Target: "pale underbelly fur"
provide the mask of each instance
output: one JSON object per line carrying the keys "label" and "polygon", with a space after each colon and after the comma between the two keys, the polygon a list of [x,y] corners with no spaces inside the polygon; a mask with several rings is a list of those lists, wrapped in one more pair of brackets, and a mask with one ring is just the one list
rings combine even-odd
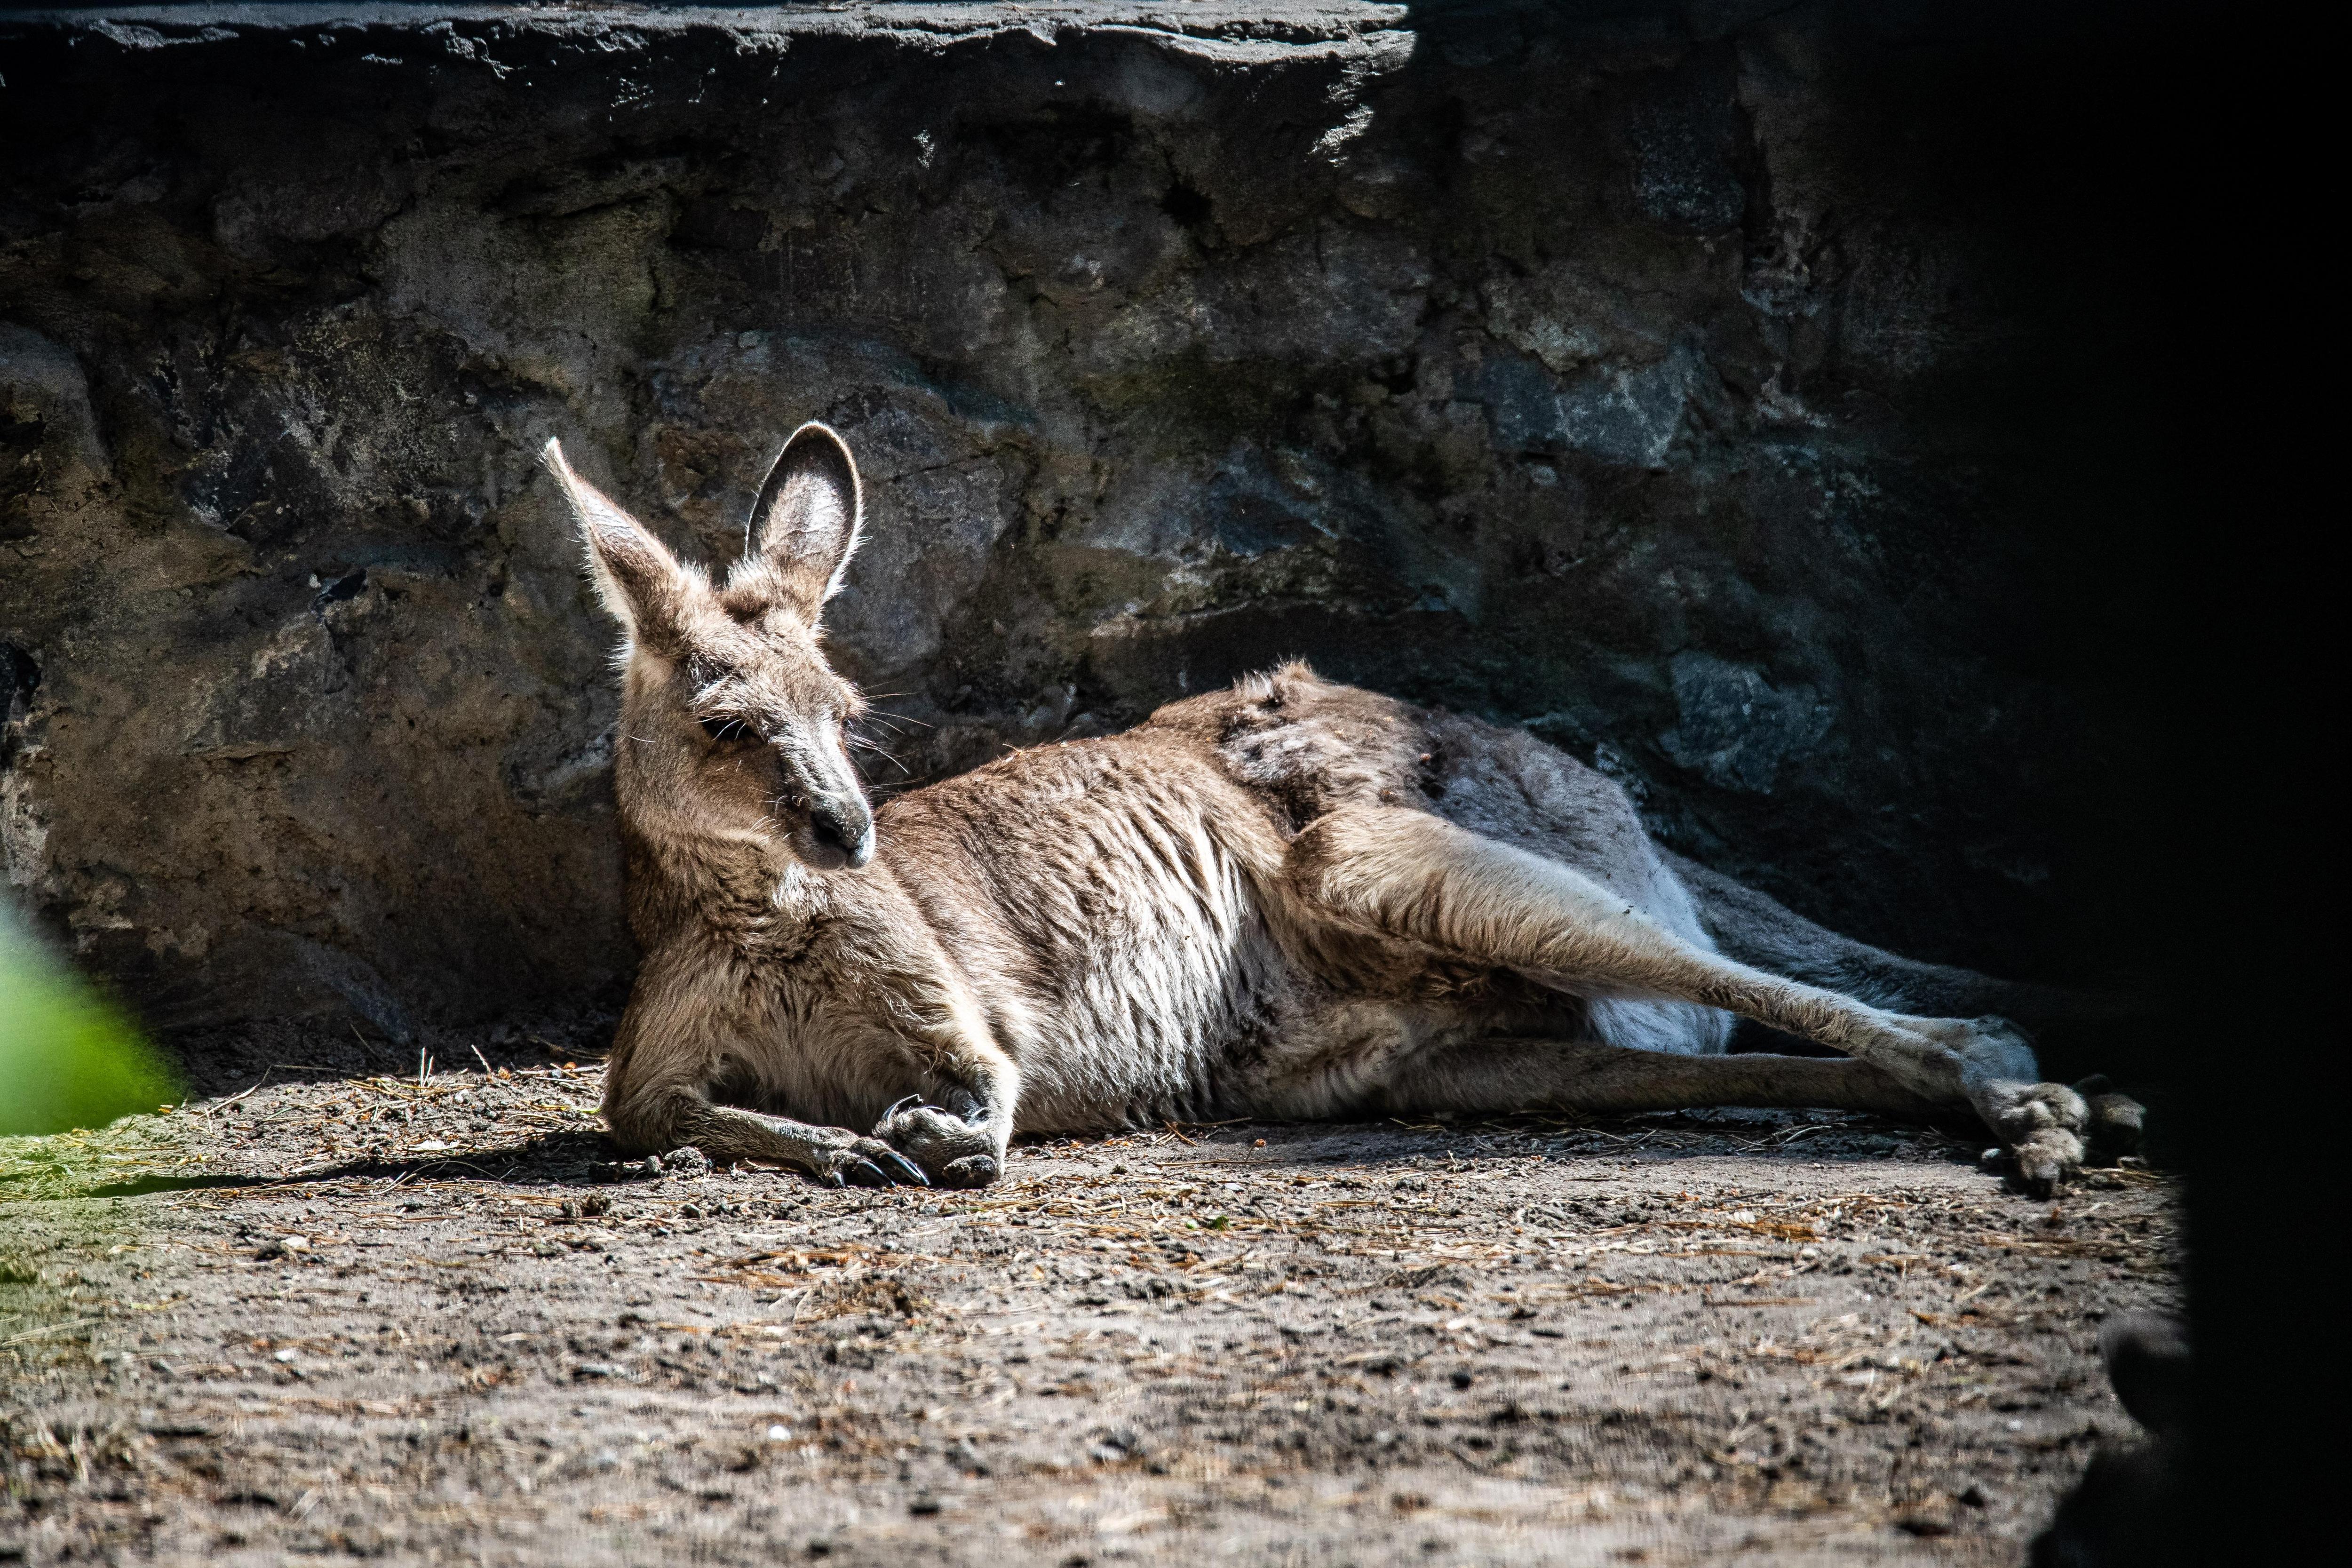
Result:
{"label": "pale underbelly fur", "polygon": [[[1017,1123],[1024,1131],[1049,1131],[1250,1115],[1307,1120],[1340,1116],[1367,1105],[1394,1068],[1415,1053],[1506,1031],[1505,1021],[1470,1007],[1370,999],[1341,994],[1306,968],[1276,937],[1253,889],[1235,867],[1201,880],[1177,876],[1097,935],[1120,950],[1082,968],[1086,979],[1056,996],[1027,998],[1015,1036],[1003,1041],[1023,1069]],[[1733,1020],[1723,1012],[1680,1002],[1570,993],[1562,996],[1560,1037],[1677,1054],[1718,1054],[1727,1046]]]}

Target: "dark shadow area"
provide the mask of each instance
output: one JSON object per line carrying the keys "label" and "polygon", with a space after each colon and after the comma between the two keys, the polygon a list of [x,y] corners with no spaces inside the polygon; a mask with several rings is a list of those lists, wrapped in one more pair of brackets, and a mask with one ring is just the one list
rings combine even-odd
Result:
{"label": "dark shadow area", "polygon": [[467,1151],[462,1157],[358,1160],[279,1177],[238,1173],[182,1176],[142,1176],[78,1193],[76,1196],[111,1197],[203,1189],[288,1188],[362,1180],[397,1184],[411,1180],[453,1178],[531,1185],[613,1185],[658,1179],[660,1172],[644,1170],[642,1163],[614,1160],[614,1147],[599,1133],[548,1136],[520,1143]]}
{"label": "dark shadow area", "polygon": [[354,1078],[415,1079],[422,1066],[433,1072],[507,1068],[516,1071],[599,1061],[609,1048],[617,1015],[610,1010],[586,1008],[469,1028],[425,1027],[396,1040],[359,1023],[284,1018],[181,1032],[164,1039],[194,1101],[215,1100],[275,1083]]}
{"label": "dark shadow area", "polygon": [[[1654,1160],[1737,1155],[1862,1163],[1893,1158],[1973,1165],[1982,1139],[1962,1127],[1936,1128],[1849,1113],[1712,1111],[1703,1110],[1609,1119],[1564,1119],[1538,1114],[1480,1119],[1444,1117],[1415,1121],[1248,1122],[1169,1126],[1162,1149],[1208,1151],[1253,1166],[1348,1167],[1373,1173],[1434,1158],[1464,1161],[1523,1156],[1536,1146],[1568,1161]],[[534,1187],[621,1189],[659,1182],[666,1173],[661,1160],[625,1159],[603,1132],[556,1133],[430,1157],[356,1159],[278,1175],[244,1172],[137,1175],[96,1185],[77,1185],[67,1169],[0,1178],[0,1196],[52,1200],[132,1197],[162,1193],[250,1190],[290,1191],[361,1181],[397,1186],[411,1181],[451,1180]],[[1013,1148],[1045,1152],[1102,1141],[1026,1133],[1014,1139]],[[788,1184],[832,1192],[789,1167],[746,1166]],[[688,1175],[709,1168],[698,1160],[681,1168]],[[1154,1163],[1147,1154],[1135,1163],[1139,1175]]]}

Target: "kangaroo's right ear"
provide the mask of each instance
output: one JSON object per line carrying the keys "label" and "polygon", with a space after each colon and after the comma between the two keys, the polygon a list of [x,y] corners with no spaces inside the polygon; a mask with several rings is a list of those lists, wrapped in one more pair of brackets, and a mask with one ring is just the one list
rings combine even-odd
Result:
{"label": "kangaroo's right ear", "polygon": [[551,439],[542,450],[542,461],[565,492],[584,543],[591,576],[606,608],[624,623],[632,642],[663,647],[675,641],[686,598],[692,587],[689,575],[662,542],[600,491],[578,477],[566,461],[558,440]]}
{"label": "kangaroo's right ear", "polygon": [[747,525],[745,556],[729,577],[730,587],[751,586],[786,603],[813,623],[825,602],[839,592],[849,563],[859,543],[862,510],[861,486],[855,461],[842,437],[822,423],[809,422],[793,433],[772,466],[755,501]]}

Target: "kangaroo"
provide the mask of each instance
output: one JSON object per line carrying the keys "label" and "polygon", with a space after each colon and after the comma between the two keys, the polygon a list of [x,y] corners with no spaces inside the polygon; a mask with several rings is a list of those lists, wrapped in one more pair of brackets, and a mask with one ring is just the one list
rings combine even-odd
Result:
{"label": "kangaroo", "polygon": [[[2128,1145],[2141,1115],[2131,1101],[2040,1081],[2028,1037],[1988,1006],[2030,993],[1970,973],[1907,961],[1839,936],[1654,844],[1618,784],[1526,733],[1323,680],[1299,662],[1161,708],[1125,734],[1034,747],[871,808],[846,750],[862,697],[825,659],[820,621],[859,542],[864,504],[855,459],[835,431],[813,422],[792,435],[756,496],[741,556],[717,584],[572,471],[554,440],[542,455],[574,513],[597,594],[623,627],[614,776],[630,923],[645,956],[610,1058],[603,1111],[616,1142],[635,1153],[694,1144],[714,1160],[793,1166],[827,1184],[982,1185],[997,1178],[1015,1132],[1093,1131],[1235,1117],[1298,1121],[1405,1113],[1625,1112],[1718,1105],[1851,1109],[1926,1120],[1973,1113],[2007,1148],[2020,1185],[2046,1195],[2099,1144]],[[1726,1054],[1736,1015],[1834,1049],[1832,1058]]]}

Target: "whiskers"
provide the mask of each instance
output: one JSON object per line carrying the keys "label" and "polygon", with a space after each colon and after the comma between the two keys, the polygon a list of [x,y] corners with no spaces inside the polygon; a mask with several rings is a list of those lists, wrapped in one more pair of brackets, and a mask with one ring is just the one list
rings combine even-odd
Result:
{"label": "whiskers", "polygon": [[789,819],[787,815],[803,809],[802,803],[788,792],[769,795],[763,804],[764,817],[763,826],[771,832],[780,837],[789,832]]}
{"label": "whiskers", "polygon": [[[913,731],[934,730],[933,723],[903,713],[866,707],[846,728],[843,736],[869,795],[877,801],[918,788],[938,775],[935,768],[918,773],[893,746],[919,739]],[[866,699],[910,696],[911,692],[866,693]],[[887,774],[887,784],[871,776],[878,771]]]}
{"label": "whiskers", "polygon": [[898,769],[901,776],[909,776],[911,771],[896,754],[871,739],[853,734],[846,738],[848,745],[854,752],[864,752],[883,759]]}
{"label": "whiskers", "polygon": [[885,710],[868,709],[861,718],[861,721],[877,723],[897,733],[900,725],[912,725],[924,731],[935,728],[931,723],[906,715]]}
{"label": "whiskers", "polygon": [[914,775],[905,762],[879,740],[874,731],[878,730],[893,740],[899,740],[905,733],[902,725],[912,725],[928,730],[931,725],[908,716],[867,710],[844,737],[853,752],[863,752],[887,762],[898,771],[900,781],[912,779]]}

